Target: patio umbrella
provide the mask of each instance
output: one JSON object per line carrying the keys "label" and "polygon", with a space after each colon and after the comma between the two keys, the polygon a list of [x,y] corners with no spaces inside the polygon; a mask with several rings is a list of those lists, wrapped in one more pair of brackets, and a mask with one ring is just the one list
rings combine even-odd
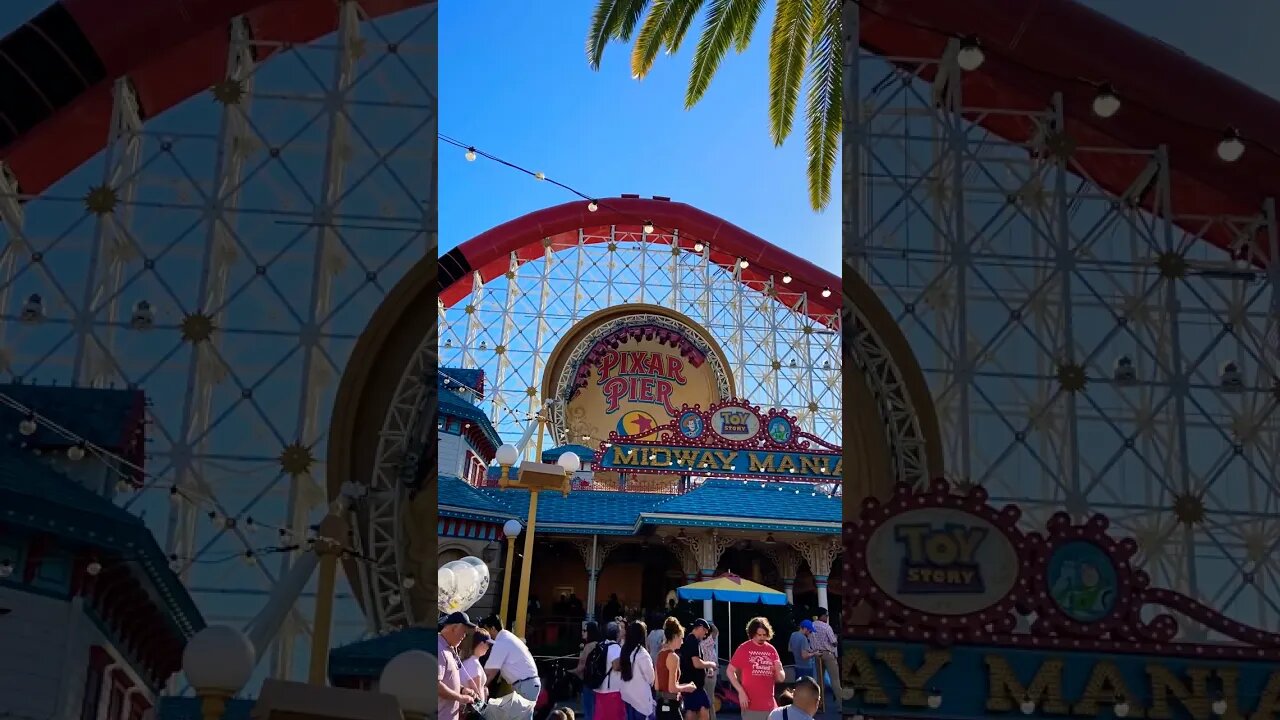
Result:
{"label": "patio umbrella", "polygon": [[769,605],[784,605],[788,603],[785,593],[740,577],[731,573],[726,573],[707,580],[697,582],[678,588],[677,593],[680,598],[690,600],[719,600],[729,603],[729,625],[728,634],[729,646],[732,650],[732,602],[759,603]]}

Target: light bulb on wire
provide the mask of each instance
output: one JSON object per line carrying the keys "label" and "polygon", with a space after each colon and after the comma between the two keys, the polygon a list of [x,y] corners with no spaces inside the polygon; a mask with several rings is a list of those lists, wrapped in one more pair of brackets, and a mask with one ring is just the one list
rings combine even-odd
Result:
{"label": "light bulb on wire", "polygon": [[545,173],[539,171],[534,174],[536,180],[540,181],[544,181],[546,178]]}
{"label": "light bulb on wire", "polygon": [[465,159],[469,162],[474,162],[478,156],[474,147],[468,147],[464,155]]}
{"label": "light bulb on wire", "polygon": [[936,688],[931,690],[927,698],[927,704],[930,709],[938,709],[942,703],[942,695]]}
{"label": "light bulb on wire", "polygon": [[67,448],[66,453],[68,459],[76,463],[85,457],[85,449],[82,443],[78,443]]}
{"label": "light bulb on wire", "polygon": [[1099,86],[1092,103],[1092,109],[1095,115],[1105,119],[1114,116],[1119,110],[1121,106],[1121,101],[1114,89],[1109,83],[1103,83]]}
{"label": "light bulb on wire", "polygon": [[1120,702],[1114,705],[1113,710],[1115,715],[1120,718],[1124,718],[1127,717],[1130,711],[1130,706],[1126,701],[1122,700]]}
{"label": "light bulb on wire", "polygon": [[831,289],[825,286],[821,292],[821,296],[824,298],[829,298],[832,293]]}
{"label": "light bulb on wire", "polygon": [[741,269],[746,269],[750,266],[750,262],[745,258],[740,258],[738,264]]}
{"label": "light bulb on wire", "polygon": [[25,436],[29,436],[33,434],[37,431],[38,427],[33,415],[29,415],[18,424],[19,433]]}
{"label": "light bulb on wire", "polygon": [[783,273],[782,280],[783,284],[789,284],[794,280],[790,273]]}
{"label": "light bulb on wire", "polygon": [[1238,130],[1233,127],[1228,127],[1225,131],[1217,147],[1217,153],[1220,159],[1226,162],[1235,162],[1239,160],[1245,151],[1245,146]]}
{"label": "light bulb on wire", "polygon": [[588,201],[587,207],[588,211],[595,213],[598,209],[598,205],[595,200]]}
{"label": "light bulb on wire", "polygon": [[961,69],[968,71],[975,71],[985,62],[985,54],[982,49],[979,40],[973,36],[968,36],[961,40],[959,50],[957,54],[957,62]]}
{"label": "light bulb on wire", "polygon": [[646,234],[653,234],[655,230],[655,227],[651,221],[645,220],[643,227],[643,232]]}

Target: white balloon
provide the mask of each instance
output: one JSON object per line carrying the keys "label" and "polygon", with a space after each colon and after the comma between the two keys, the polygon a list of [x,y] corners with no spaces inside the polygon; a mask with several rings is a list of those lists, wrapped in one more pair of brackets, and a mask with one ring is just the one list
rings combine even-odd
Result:
{"label": "white balloon", "polygon": [[463,610],[467,609],[481,597],[478,593],[480,582],[480,577],[478,572],[474,567],[467,563],[459,561],[455,561],[444,566],[452,571],[456,579],[456,595],[466,606]]}
{"label": "white balloon", "polygon": [[438,608],[441,613],[449,613],[457,611],[458,600],[457,591],[457,577],[449,567],[445,566],[438,569]]}
{"label": "white balloon", "polygon": [[480,582],[477,590],[479,594],[477,600],[484,597],[490,584],[490,575],[488,566],[482,559],[472,556],[462,558],[459,562],[470,564],[476,570],[479,575]]}

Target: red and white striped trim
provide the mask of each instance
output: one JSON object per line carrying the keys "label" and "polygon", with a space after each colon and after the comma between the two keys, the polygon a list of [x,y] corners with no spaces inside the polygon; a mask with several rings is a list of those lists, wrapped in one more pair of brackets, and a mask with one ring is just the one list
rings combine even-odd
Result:
{"label": "red and white striped trim", "polygon": [[485,540],[499,540],[501,535],[501,525],[492,523],[452,518],[439,518],[437,528],[438,536]]}

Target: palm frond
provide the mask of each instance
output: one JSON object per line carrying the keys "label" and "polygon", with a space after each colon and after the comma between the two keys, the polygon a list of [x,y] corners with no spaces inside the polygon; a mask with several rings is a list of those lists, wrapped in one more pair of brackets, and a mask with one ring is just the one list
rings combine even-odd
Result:
{"label": "palm frond", "polygon": [[841,34],[840,0],[823,0],[814,19],[814,35],[810,59],[809,85],[806,111],[807,123],[808,176],[811,206],[816,210],[822,210],[830,202],[832,177],[841,139],[843,40]]}
{"label": "palm frond", "polygon": [[668,49],[671,54],[677,53],[691,26],[693,21],[702,5],[702,0],[691,0],[682,3],[677,17],[673,23],[670,31],[663,39],[663,43]]}
{"label": "palm frond", "polygon": [[814,26],[812,18],[814,0],[778,0],[770,43],[769,69],[770,100],[769,104],[770,130],[775,145],[781,146],[791,131],[803,82],[806,63],[811,48]]}
{"label": "palm frond", "polygon": [[737,32],[734,38],[734,48],[736,52],[741,53],[745,51],[749,45],[764,5],[763,0],[753,4],[748,10],[748,16],[744,18],[736,27]]}
{"label": "palm frond", "polygon": [[654,0],[637,35],[631,58],[632,75],[638,78],[644,78],[651,69],[657,55],[664,45],[667,37],[681,18],[686,6],[692,6],[692,13],[696,13],[697,7],[701,4],[701,0]]}
{"label": "palm frond", "polygon": [[595,70],[599,69],[604,51],[611,39],[627,40],[649,0],[599,0],[593,13],[586,43],[586,51],[590,67]]}
{"label": "palm frond", "polygon": [[686,108],[692,108],[705,93],[720,63],[737,37],[743,33],[742,25],[749,22],[753,16],[758,16],[758,4],[763,0],[713,0],[696,49],[686,94]]}

